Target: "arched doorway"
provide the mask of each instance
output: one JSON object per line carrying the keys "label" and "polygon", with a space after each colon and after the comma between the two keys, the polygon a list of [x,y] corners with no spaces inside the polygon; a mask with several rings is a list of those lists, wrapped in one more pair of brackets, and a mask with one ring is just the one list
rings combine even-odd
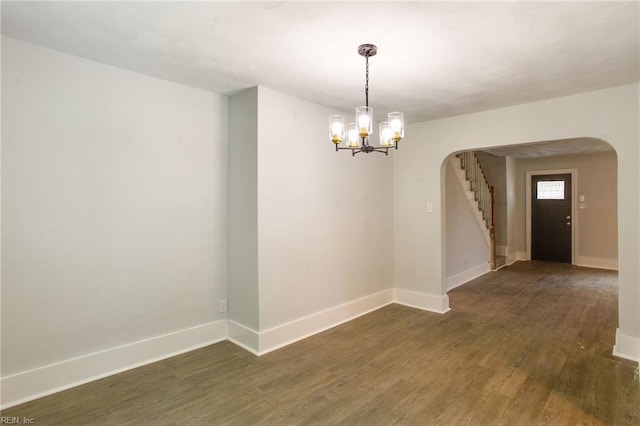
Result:
{"label": "arched doorway", "polygon": [[[496,187],[496,231],[498,243],[497,254],[505,256],[505,263],[510,264],[518,260],[531,260],[531,176],[537,173],[542,174],[554,173],[564,170],[572,174],[574,183],[573,211],[571,215],[572,233],[572,264],[590,267],[617,269],[617,207],[617,154],[612,146],[599,138],[574,138],[568,139],[475,149],[491,184]],[[469,212],[461,210],[459,201],[463,197],[450,194],[457,189],[450,181],[452,174],[445,171],[442,200],[445,207],[443,217],[445,247],[443,251],[445,270],[445,288],[448,290],[488,271],[485,254],[478,255],[479,238],[468,232],[467,241],[461,239],[455,227],[465,223],[465,215],[470,216]],[[456,156],[454,152],[444,160],[444,165]],[[467,217],[466,224],[471,223]]]}

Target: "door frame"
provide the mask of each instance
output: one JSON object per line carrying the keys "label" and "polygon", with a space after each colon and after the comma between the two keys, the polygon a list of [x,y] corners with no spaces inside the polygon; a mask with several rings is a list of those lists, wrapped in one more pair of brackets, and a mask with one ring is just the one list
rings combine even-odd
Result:
{"label": "door frame", "polygon": [[576,231],[578,224],[578,218],[576,214],[576,202],[578,199],[577,183],[578,173],[577,169],[554,169],[552,170],[538,170],[526,171],[525,186],[525,209],[526,231],[526,260],[531,261],[531,229],[532,225],[531,216],[531,200],[532,192],[531,190],[532,176],[539,175],[571,174],[572,189],[571,216],[572,227],[571,225],[571,264],[576,265],[576,251],[575,249],[578,245],[578,234]]}

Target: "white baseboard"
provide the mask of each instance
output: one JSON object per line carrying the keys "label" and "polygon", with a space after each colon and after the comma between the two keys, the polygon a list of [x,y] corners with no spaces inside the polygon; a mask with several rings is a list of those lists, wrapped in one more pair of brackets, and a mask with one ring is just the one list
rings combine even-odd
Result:
{"label": "white baseboard", "polygon": [[260,339],[259,332],[252,329],[241,324],[237,323],[232,320],[227,320],[227,340],[248,351],[255,355],[260,355],[259,345]]}
{"label": "white baseboard", "polygon": [[633,361],[640,362],[640,338],[623,334],[618,328],[616,331],[616,342],[613,348],[613,355]]}
{"label": "white baseboard", "polygon": [[403,305],[437,313],[445,313],[449,311],[449,300],[446,294],[441,296],[412,291],[409,290],[394,288],[394,302]]}
{"label": "white baseboard", "polygon": [[256,355],[263,355],[329,329],[381,308],[393,302],[433,312],[444,313],[450,310],[447,295],[439,296],[399,289],[388,289],[314,314],[258,332],[229,320],[228,326],[229,340]]}
{"label": "white baseboard", "polygon": [[575,260],[575,264],[578,266],[603,269],[614,270],[618,270],[618,259],[601,258],[580,256],[576,256]]}
{"label": "white baseboard", "polygon": [[491,267],[490,264],[485,262],[481,264],[474,267],[468,269],[462,272],[447,278],[446,281],[446,287],[447,291],[449,291],[491,271]]}
{"label": "white baseboard", "polygon": [[506,265],[509,266],[519,261],[526,261],[528,260],[527,253],[525,252],[512,252],[514,253],[509,253],[506,260]]}
{"label": "white baseboard", "polygon": [[395,302],[401,304],[433,312],[444,313],[450,310],[448,296],[440,296],[400,289],[389,289],[259,332],[231,320],[222,320],[178,331],[66,360],[1,378],[0,383],[2,391],[0,406],[3,409],[42,397],[141,366],[222,341],[227,340],[256,355],[262,355],[336,326]]}
{"label": "white baseboard", "polygon": [[226,320],[221,320],[116,347],[36,368],[0,378],[0,384],[2,391],[0,405],[3,409],[125,371],[209,345],[226,339],[227,333]]}
{"label": "white baseboard", "polygon": [[508,256],[508,248],[507,246],[503,246],[497,245],[496,248],[496,255],[501,256]]}
{"label": "white baseboard", "polygon": [[378,309],[393,302],[393,291],[389,289],[374,294],[330,308],[260,332],[259,337],[259,355],[265,354],[336,326],[349,321]]}

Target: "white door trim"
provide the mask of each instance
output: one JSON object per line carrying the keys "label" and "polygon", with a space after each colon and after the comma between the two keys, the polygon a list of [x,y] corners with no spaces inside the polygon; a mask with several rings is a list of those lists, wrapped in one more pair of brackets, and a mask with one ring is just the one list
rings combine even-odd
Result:
{"label": "white door trim", "polygon": [[525,187],[525,204],[526,226],[526,259],[531,261],[531,183],[533,175],[570,174],[572,182],[572,192],[571,215],[572,226],[571,229],[571,264],[576,264],[576,248],[578,245],[578,234],[576,231],[578,224],[578,217],[576,214],[576,209],[578,194],[577,187],[578,173],[577,169],[555,169],[553,170],[546,170],[526,171]]}

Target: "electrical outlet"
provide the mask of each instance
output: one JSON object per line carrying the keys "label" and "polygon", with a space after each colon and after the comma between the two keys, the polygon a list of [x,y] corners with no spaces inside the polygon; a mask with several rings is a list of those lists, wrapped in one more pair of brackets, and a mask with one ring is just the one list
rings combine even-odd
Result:
{"label": "electrical outlet", "polygon": [[222,313],[227,312],[227,300],[225,299],[221,299],[219,302],[219,312]]}

